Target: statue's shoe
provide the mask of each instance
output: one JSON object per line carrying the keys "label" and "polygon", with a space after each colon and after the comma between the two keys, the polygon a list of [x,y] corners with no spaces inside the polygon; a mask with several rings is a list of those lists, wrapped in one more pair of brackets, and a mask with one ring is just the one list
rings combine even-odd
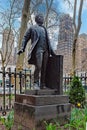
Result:
{"label": "statue's shoe", "polygon": [[34,85],[33,89],[36,90],[40,90],[40,88],[37,83],[34,83]]}

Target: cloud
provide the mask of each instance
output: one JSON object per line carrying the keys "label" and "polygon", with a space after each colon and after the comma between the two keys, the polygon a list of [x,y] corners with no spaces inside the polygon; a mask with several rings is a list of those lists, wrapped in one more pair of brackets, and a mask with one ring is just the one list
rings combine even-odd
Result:
{"label": "cloud", "polygon": [[[69,6],[68,2],[64,2],[64,0],[55,0],[55,2],[58,6],[58,8],[60,11],[61,12],[66,14],[70,14],[71,17],[73,17],[73,10],[74,4],[74,0],[69,0],[71,2],[72,6],[73,7]],[[87,33],[87,0],[82,0],[84,1],[83,5],[82,14],[82,25],[81,26],[80,33]],[[80,0],[77,0],[77,9],[76,20],[78,17],[79,6],[80,4]],[[66,1],[67,1],[67,0],[66,0]]]}
{"label": "cloud", "polygon": [[[60,12],[61,10],[62,12],[70,14],[71,18],[73,15],[73,10],[74,4],[74,0],[70,0],[71,5],[68,5],[70,4],[66,1],[65,3],[64,0],[59,1],[61,0],[54,0],[59,3],[60,8]],[[84,0],[83,7],[83,11],[86,10],[87,10],[87,1],[85,0]],[[78,13],[80,2],[80,0],[77,0],[77,15]]]}
{"label": "cloud", "polygon": [[21,17],[20,17],[16,19],[19,21],[17,22],[21,22]]}
{"label": "cloud", "polygon": [[87,0],[84,0],[83,10],[87,10]]}
{"label": "cloud", "polygon": [[[73,10],[71,4],[70,6],[68,2],[64,2],[64,0],[61,0],[59,4],[60,4],[59,7],[61,12],[70,14],[70,16],[73,16]],[[73,4],[73,0],[69,2],[72,2],[72,6]],[[58,1],[60,0],[56,0]]]}

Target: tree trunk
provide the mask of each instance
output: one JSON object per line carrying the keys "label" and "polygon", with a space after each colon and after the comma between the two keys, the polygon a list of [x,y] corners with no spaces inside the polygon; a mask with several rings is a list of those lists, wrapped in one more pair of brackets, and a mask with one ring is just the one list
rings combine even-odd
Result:
{"label": "tree trunk", "polygon": [[[18,49],[20,49],[22,41],[22,39],[27,28],[27,25],[29,13],[30,1],[31,0],[24,0],[24,4],[22,12],[22,18],[21,23],[20,34],[19,38]],[[16,68],[19,68],[21,66],[22,69],[23,67],[24,53],[20,55],[18,55]]]}
{"label": "tree trunk", "polygon": [[76,65],[75,61],[76,63],[76,44],[78,37],[81,26],[81,19],[83,4],[83,0],[80,0],[80,3],[78,15],[78,19],[77,23],[78,23],[76,28],[76,25],[75,19],[76,17],[76,10],[77,0],[75,0],[74,7],[74,12],[73,21],[75,32],[73,42],[72,56],[72,67],[74,77],[76,72],[75,70],[76,66]]}
{"label": "tree trunk", "polygon": [[[22,12],[22,16],[21,23],[20,34],[19,38],[18,49],[20,49],[22,41],[22,39],[27,28],[27,25],[29,13],[30,1],[31,0],[24,0],[24,4]],[[22,70],[23,68],[24,54],[23,52],[21,55],[18,55],[16,67],[16,71],[18,72]],[[18,90],[20,89],[19,86],[20,88],[19,82],[20,84],[19,79],[18,77],[16,80],[16,85]]]}

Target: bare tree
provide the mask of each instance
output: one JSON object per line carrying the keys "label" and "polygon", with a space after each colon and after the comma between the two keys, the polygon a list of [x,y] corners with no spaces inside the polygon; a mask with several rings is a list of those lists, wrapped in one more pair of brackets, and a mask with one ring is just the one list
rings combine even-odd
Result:
{"label": "bare tree", "polygon": [[[1,60],[2,64],[2,68],[7,66],[8,62],[9,62],[11,53],[12,51],[12,47],[14,43],[15,36],[17,35],[17,32],[15,33],[14,25],[16,21],[16,19],[17,19],[19,15],[17,14],[19,13],[17,9],[16,2],[17,4],[16,0],[10,0],[8,4],[9,4],[9,9],[8,7],[5,11],[4,8],[0,13],[1,14],[0,17],[1,18],[0,25],[0,33],[5,39],[6,40],[2,39],[5,41],[2,41],[2,47],[4,48],[0,49]],[[13,38],[10,36],[14,35]],[[6,33],[5,36],[2,35],[4,35],[4,33],[5,33]]]}
{"label": "bare tree", "polygon": [[81,26],[82,23],[81,18],[82,14],[83,4],[84,0],[80,0],[79,2],[80,2],[79,6],[79,10],[77,10],[77,2],[79,1],[75,0],[74,1],[74,8],[70,0],[65,0],[63,1],[68,2],[70,8],[71,7],[73,10],[73,27],[74,31],[73,42],[72,55],[72,71],[73,75],[75,75],[76,63],[76,45],[77,41]]}
{"label": "bare tree", "polygon": [[[23,36],[27,28],[27,23],[29,19],[28,18],[30,14],[29,15],[30,3],[31,0],[24,0],[24,6],[23,4],[22,14],[21,23],[20,32],[18,44],[18,48],[20,49],[22,41]],[[23,66],[24,54],[21,55],[19,55],[17,59],[17,63],[16,67],[19,68],[20,64],[23,69]]]}
{"label": "bare tree", "polygon": [[[18,33],[18,29],[15,29],[15,24],[17,27],[17,23],[16,23],[18,18],[19,18],[21,13],[20,12],[21,8],[20,7],[22,7],[21,0],[17,1],[18,0],[9,0],[7,4],[8,4],[8,7],[7,8],[3,8],[0,4],[0,20],[1,18],[0,23],[0,34],[2,38],[1,37],[2,41],[1,40],[2,44],[2,48],[0,48],[1,63],[2,65],[2,71],[4,71],[4,70],[7,66],[11,59],[13,46],[14,44],[15,37],[16,37]],[[4,83],[3,81],[5,80],[3,76],[2,83],[4,87]],[[20,10],[18,9],[20,8]]]}
{"label": "bare tree", "polygon": [[50,0],[50,2],[47,0],[46,1],[46,10],[45,23],[46,28],[48,25],[48,17],[52,8],[53,2],[53,0]]}
{"label": "bare tree", "polygon": [[[58,21],[58,19],[55,19],[58,17],[59,13],[56,8],[56,6],[54,9],[54,3],[53,2],[55,1],[51,0],[41,0],[40,3],[36,3],[37,7],[37,9],[36,11],[34,7],[33,13],[34,12],[37,12],[35,11],[44,13],[45,18],[44,23],[45,27],[48,28],[53,28],[51,27],[55,26],[55,21]],[[51,21],[51,16],[53,16],[54,15],[55,15],[55,18],[53,18],[54,23],[53,21],[51,25],[49,21],[50,19]],[[40,6],[42,5],[42,7],[40,10]],[[44,8],[44,11],[41,9]],[[58,6],[57,5],[57,7],[58,7]],[[57,25],[58,27],[58,24]],[[53,15],[52,15],[52,14],[53,14]]]}
{"label": "bare tree", "polygon": [[78,13],[78,18],[76,22],[76,16],[77,10],[76,12],[77,6],[77,0],[74,1],[74,5],[73,18],[74,32],[73,44],[72,57],[72,67],[73,73],[75,76],[75,71],[76,63],[75,65],[76,59],[76,44],[78,37],[81,26],[82,22],[81,23],[81,18],[83,6],[83,0],[80,0],[79,10]]}

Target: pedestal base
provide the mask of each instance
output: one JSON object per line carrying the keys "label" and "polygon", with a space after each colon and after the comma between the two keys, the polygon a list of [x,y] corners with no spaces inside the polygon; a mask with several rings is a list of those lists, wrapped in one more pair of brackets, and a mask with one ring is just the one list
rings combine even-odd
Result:
{"label": "pedestal base", "polygon": [[[69,101],[68,96],[61,95],[57,95],[54,90],[50,91],[50,90],[37,90],[38,95],[35,95],[35,91],[31,90],[33,91],[29,92],[29,96],[28,94],[21,94],[16,96],[16,101],[14,105],[14,112],[15,110],[14,119],[14,125],[12,130],[18,130],[20,126],[21,128],[22,126],[22,130],[43,130],[47,129],[45,127],[44,121],[53,121],[55,119],[59,122],[63,124],[65,123],[70,116],[71,106],[69,103]],[[46,91],[46,95],[45,96],[45,91]]]}

